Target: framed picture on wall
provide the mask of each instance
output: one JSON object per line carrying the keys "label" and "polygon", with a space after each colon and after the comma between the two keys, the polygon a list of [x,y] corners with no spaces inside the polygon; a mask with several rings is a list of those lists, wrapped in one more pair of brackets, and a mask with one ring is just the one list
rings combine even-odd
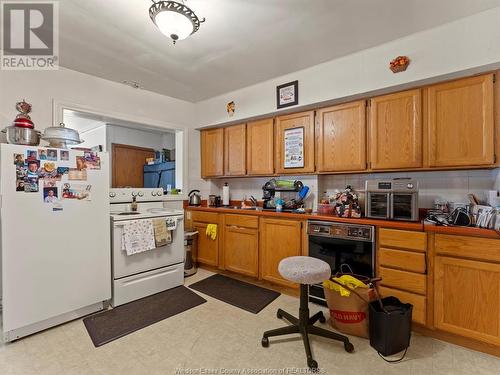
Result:
{"label": "framed picture on wall", "polygon": [[277,100],[277,107],[278,109],[291,106],[298,104],[298,80],[291,82],[277,86],[276,92]]}
{"label": "framed picture on wall", "polygon": [[285,153],[284,168],[304,168],[304,127],[298,127],[296,128],[286,129],[284,132],[284,149]]}

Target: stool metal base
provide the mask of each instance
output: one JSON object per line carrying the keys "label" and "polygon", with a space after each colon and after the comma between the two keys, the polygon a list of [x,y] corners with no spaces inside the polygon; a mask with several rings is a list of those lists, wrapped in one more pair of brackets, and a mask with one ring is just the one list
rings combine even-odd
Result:
{"label": "stool metal base", "polygon": [[265,331],[261,343],[263,347],[269,347],[269,337],[298,333],[301,334],[305,349],[308,367],[314,369],[318,368],[317,362],[313,359],[308,335],[310,334],[344,342],[344,349],[348,352],[354,352],[354,347],[349,341],[348,337],[331,331],[314,326],[317,321],[324,323],[326,319],[321,311],[317,313],[313,316],[309,318],[308,297],[308,286],[301,283],[299,318],[297,318],[279,308],[276,316],[280,319],[284,318],[292,324],[292,325],[267,331]]}

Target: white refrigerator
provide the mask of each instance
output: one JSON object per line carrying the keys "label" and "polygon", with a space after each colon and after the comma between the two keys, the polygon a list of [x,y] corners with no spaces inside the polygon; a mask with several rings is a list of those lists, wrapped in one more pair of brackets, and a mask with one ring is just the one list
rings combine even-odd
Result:
{"label": "white refrigerator", "polygon": [[0,163],[1,288],[3,331],[4,341],[11,341],[102,309],[105,301],[111,298],[110,224],[109,213],[109,154],[63,149],[0,144]]}

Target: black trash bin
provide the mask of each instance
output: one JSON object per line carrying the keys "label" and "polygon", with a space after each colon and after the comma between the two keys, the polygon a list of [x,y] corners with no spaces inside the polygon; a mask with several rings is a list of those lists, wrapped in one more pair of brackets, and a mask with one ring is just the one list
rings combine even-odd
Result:
{"label": "black trash bin", "polygon": [[402,303],[397,297],[388,297],[374,301],[369,304],[369,322],[370,344],[381,356],[389,356],[404,351],[403,356],[399,359],[391,362],[396,362],[403,359],[410,344],[411,334],[412,311],[413,305],[406,303]]}

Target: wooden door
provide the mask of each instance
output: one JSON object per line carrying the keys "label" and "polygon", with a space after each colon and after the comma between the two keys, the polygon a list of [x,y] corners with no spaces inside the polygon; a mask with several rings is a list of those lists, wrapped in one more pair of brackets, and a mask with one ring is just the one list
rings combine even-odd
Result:
{"label": "wooden door", "polygon": [[282,278],[278,270],[278,266],[281,260],[287,257],[294,256],[298,256],[302,255],[302,221],[293,220],[262,218],[260,225],[260,260],[261,278],[275,283],[287,286],[297,287],[298,285]]}
{"label": "wooden door", "polygon": [[236,225],[225,225],[223,241],[224,245],[224,263],[225,269],[245,275],[256,277],[258,277],[258,229],[254,228],[247,228]]}
{"label": "wooden door", "polygon": [[426,137],[425,142],[428,155],[429,167],[443,167],[489,165],[494,163],[494,113],[493,74],[489,74],[427,87],[426,92]]}
{"label": "wooden door", "polygon": [[223,168],[224,154],[224,128],[217,128],[215,129],[211,129],[201,130],[201,172],[202,178],[223,176],[224,172]]}
{"label": "wooden door", "polygon": [[[315,168],[314,153],[314,111],[311,111],[276,117],[276,126],[275,130],[276,134],[275,140],[276,158],[276,172],[279,174],[285,174],[308,173],[314,172]],[[303,153],[300,161],[303,166],[297,167],[285,167],[286,160],[285,137],[288,132],[293,129],[303,129]]]}
{"label": "wooden door", "polygon": [[133,187],[140,188],[144,187],[144,166],[146,163],[146,158],[155,158],[155,153],[153,149],[120,144],[112,144],[112,187]]}
{"label": "wooden door", "polygon": [[316,113],[317,133],[317,141],[316,145],[317,161],[317,172],[351,171],[366,170],[366,100],[321,109]]}
{"label": "wooden door", "polygon": [[197,237],[198,241],[197,256],[197,262],[213,266],[218,266],[218,252],[219,232],[216,239],[214,240],[206,236],[206,229],[208,224],[200,222],[193,222],[192,226],[193,226],[194,231],[198,231],[199,233]]}
{"label": "wooden door", "polygon": [[500,264],[488,263],[448,257],[436,256],[435,261],[434,300],[434,324],[438,329],[496,345],[500,345]]}
{"label": "wooden door", "polygon": [[274,119],[265,119],[258,121],[247,123],[247,175],[267,175],[274,174]]}
{"label": "wooden door", "polygon": [[416,89],[377,97],[370,100],[370,114],[369,118],[370,124],[369,140],[370,156],[370,167],[374,170],[410,168],[422,167],[422,110],[421,89]]}
{"label": "wooden door", "polygon": [[246,174],[246,127],[245,123],[240,125],[236,125],[224,128],[224,174],[227,176],[241,176]]}

